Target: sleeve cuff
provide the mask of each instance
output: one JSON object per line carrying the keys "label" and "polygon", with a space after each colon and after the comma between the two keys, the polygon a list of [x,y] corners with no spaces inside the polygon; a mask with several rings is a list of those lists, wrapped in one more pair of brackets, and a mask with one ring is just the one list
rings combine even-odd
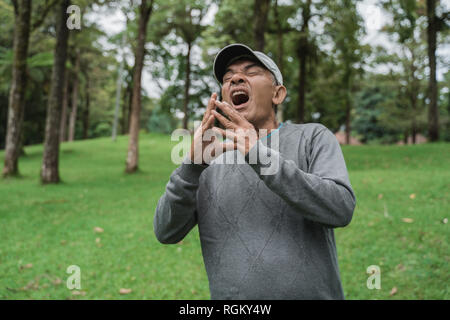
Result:
{"label": "sleeve cuff", "polygon": [[190,159],[187,156],[183,161],[180,167],[179,171],[179,175],[182,179],[187,181],[192,182],[198,183],[198,181],[202,172],[208,167],[208,165],[198,164],[192,163]]}
{"label": "sleeve cuff", "polygon": [[258,175],[273,175],[278,171],[280,159],[280,153],[266,146],[259,139],[256,144],[252,147],[244,158],[249,165]]}

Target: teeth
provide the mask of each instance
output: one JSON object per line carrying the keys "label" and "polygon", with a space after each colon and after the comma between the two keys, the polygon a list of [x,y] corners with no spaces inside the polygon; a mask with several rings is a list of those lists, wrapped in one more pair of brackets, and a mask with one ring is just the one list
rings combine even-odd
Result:
{"label": "teeth", "polygon": [[242,91],[236,91],[235,92],[234,91],[232,95],[233,97],[240,94],[246,94],[246,92]]}

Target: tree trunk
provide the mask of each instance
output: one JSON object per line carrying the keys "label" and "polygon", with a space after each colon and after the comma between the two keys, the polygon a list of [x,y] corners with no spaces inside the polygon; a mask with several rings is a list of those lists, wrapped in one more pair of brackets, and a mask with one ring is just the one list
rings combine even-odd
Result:
{"label": "tree trunk", "polygon": [[[419,91],[417,87],[417,91],[415,90],[411,92],[411,98],[410,96],[411,103],[412,115],[411,124],[411,128],[412,144],[416,144],[417,130],[416,116],[417,112],[416,113],[417,97],[417,92]],[[414,68],[412,73],[413,81],[415,80],[414,77],[414,72],[415,68]]]}
{"label": "tree trunk", "polygon": [[130,133],[128,150],[126,162],[126,172],[131,173],[136,172],[138,168],[138,158],[139,154],[138,151],[139,129],[141,105],[141,79],[145,53],[145,47],[147,30],[147,26],[151,13],[153,5],[153,0],[151,0],[149,5],[147,5],[148,0],[142,0],[140,8],[137,42],[137,45],[135,53],[135,64],[133,78],[132,110],[130,116]]}
{"label": "tree trunk", "polygon": [[66,69],[65,66],[69,33],[66,23],[66,9],[70,4],[70,0],[63,0],[57,8],[56,13],[56,42],[54,54],[54,64],[52,69],[51,88],[48,100],[46,122],[44,146],[43,159],[41,170],[41,183],[57,183],[60,181],[59,174],[59,139],[60,115],[60,105],[63,95],[64,77]]}
{"label": "tree trunk", "polygon": [[307,39],[303,40],[300,40],[300,46],[298,54],[299,60],[299,75],[298,98],[298,102],[297,123],[304,123],[305,111],[305,95],[306,75],[306,71]]}
{"label": "tree trunk", "polygon": [[254,19],[255,23],[254,25],[254,29],[255,49],[258,51],[263,51],[265,46],[265,33],[268,15],[270,4],[270,0],[254,0]]}
{"label": "tree trunk", "polygon": [[403,138],[404,145],[407,145],[408,143],[408,130],[405,130]]}
{"label": "tree trunk", "polygon": [[428,127],[429,137],[430,141],[435,141],[439,140],[439,112],[437,102],[437,95],[436,68],[436,49],[437,27],[437,19],[435,13],[436,0],[427,0],[427,14],[428,24],[427,31],[428,51],[429,65],[430,69],[429,88],[429,96],[430,102],[428,116]]}
{"label": "tree trunk", "polygon": [[132,106],[133,94],[133,90],[131,86],[130,89],[128,99],[128,106],[127,123],[127,132],[129,135],[131,123],[131,116]]}
{"label": "tree trunk", "polygon": [[79,89],[79,76],[78,76],[80,69],[80,55],[78,50],[77,50],[75,59],[74,70],[73,86],[72,95],[72,105],[69,122],[69,128],[68,141],[74,141],[75,132],[78,107]]}
{"label": "tree trunk", "polygon": [[309,21],[311,17],[310,8],[311,4],[311,0],[308,0],[302,10],[303,24],[300,32],[300,36],[297,54],[299,59],[299,75],[298,98],[298,102],[297,123],[304,123],[305,119],[305,101],[306,79],[306,69],[307,59],[309,47],[308,43],[309,29]]}
{"label": "tree trunk", "polygon": [[68,90],[69,82],[69,76],[66,71],[65,77],[63,93],[62,108],[61,118],[60,129],[60,142],[68,141],[67,140],[67,123],[68,103],[68,98],[69,94]]}
{"label": "tree trunk", "polygon": [[15,18],[13,48],[14,54],[13,60],[11,88],[9,94],[9,102],[5,151],[4,169],[2,173],[4,177],[11,176],[15,176],[19,174],[18,167],[18,159],[20,155],[22,130],[25,104],[25,95],[27,83],[27,59],[30,29],[30,21],[32,4],[32,0],[21,0],[17,2],[15,9]]}
{"label": "tree trunk", "polygon": [[350,144],[351,132],[351,104],[350,100],[349,93],[347,93],[346,104],[346,121],[345,126],[346,140],[346,144],[348,145]]}
{"label": "tree trunk", "polygon": [[121,132],[124,136],[128,131],[129,117],[127,116],[129,112],[127,112],[129,109],[129,103],[126,103],[130,100],[129,98],[132,94],[130,88],[132,87],[128,85],[125,91],[124,92],[122,108],[121,128]]}
{"label": "tree trunk", "polygon": [[85,103],[85,107],[83,113],[83,139],[88,139],[89,135],[89,124],[90,104],[90,96],[89,87],[90,85],[89,76],[86,72],[85,78],[86,76],[85,91],[86,99]]}
{"label": "tree trunk", "polygon": [[[275,22],[277,30],[277,65],[282,75],[283,73],[283,65],[284,49],[284,45],[283,40],[284,40],[281,23],[278,10],[278,2],[279,1],[275,0],[274,15],[275,13]],[[283,105],[281,104],[276,108],[278,108],[277,113],[277,119],[279,123],[283,122],[284,119],[283,114]]]}
{"label": "tree trunk", "polygon": [[184,103],[183,110],[184,114],[183,123],[183,127],[184,129],[188,129],[188,122],[189,114],[188,109],[189,99],[190,79],[190,70],[191,72],[190,63],[191,47],[191,43],[188,43],[188,49],[186,57],[186,67],[185,82]]}
{"label": "tree trunk", "polygon": [[281,73],[282,75],[283,73],[283,67],[284,47],[283,39],[284,41],[282,26],[281,21],[279,16],[278,5],[278,1],[276,0],[275,3],[274,11],[275,17],[275,21],[277,33],[277,65]]}

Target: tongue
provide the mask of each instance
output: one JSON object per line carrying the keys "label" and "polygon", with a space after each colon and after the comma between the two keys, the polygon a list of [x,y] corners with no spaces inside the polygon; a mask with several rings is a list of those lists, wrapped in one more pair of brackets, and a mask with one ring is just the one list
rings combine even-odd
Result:
{"label": "tongue", "polygon": [[232,97],[232,101],[234,105],[239,105],[247,102],[249,99],[248,95],[244,94],[238,94]]}

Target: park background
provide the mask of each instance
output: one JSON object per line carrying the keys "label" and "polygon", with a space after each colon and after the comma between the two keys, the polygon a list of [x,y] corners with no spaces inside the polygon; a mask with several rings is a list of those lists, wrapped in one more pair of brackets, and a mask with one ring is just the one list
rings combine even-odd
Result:
{"label": "park background", "polygon": [[[449,2],[434,0],[300,0],[150,0],[136,1],[0,0],[0,157],[3,167],[0,182],[0,299],[209,299],[208,283],[202,259],[197,227],[177,245],[161,245],[155,238],[152,224],[155,207],[176,164],[171,162],[171,150],[178,141],[171,141],[170,133],[177,128],[193,129],[195,120],[201,119],[210,93],[220,90],[211,73],[214,55],[225,45],[237,42],[244,43],[271,56],[281,69],[288,95],[277,115],[281,121],[297,123],[320,122],[334,132],[341,144],[358,203],[350,226],[335,230],[343,288],[347,299],[450,299],[449,236],[448,228],[450,177],[450,79]],[[82,288],[70,290],[66,285],[70,265],[80,266]],[[381,272],[381,288],[369,290],[367,267],[377,265]]]}

